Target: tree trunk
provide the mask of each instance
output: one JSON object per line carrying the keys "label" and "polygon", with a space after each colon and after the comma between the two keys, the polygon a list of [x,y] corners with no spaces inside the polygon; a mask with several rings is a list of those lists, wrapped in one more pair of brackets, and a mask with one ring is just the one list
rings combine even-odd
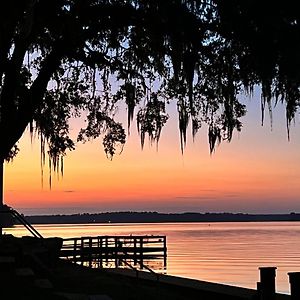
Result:
{"label": "tree trunk", "polygon": [[[4,177],[3,175],[4,171],[4,161],[2,158],[0,161],[0,210],[4,209],[3,208],[4,201],[3,199],[3,195]],[[2,236],[2,226],[0,221],[0,236]],[[0,218],[2,219],[2,217],[0,214]]]}

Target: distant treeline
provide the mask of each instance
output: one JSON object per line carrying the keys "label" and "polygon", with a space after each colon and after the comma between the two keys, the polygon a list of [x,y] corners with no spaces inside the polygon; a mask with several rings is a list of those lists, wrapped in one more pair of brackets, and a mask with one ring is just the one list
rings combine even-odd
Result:
{"label": "distant treeline", "polygon": [[169,213],[147,212],[108,212],[104,213],[100,213],[92,214],[88,213],[65,215],[41,215],[27,216],[26,219],[33,224],[65,224],[88,223],[144,223],[167,222],[236,222],[271,221],[300,221],[300,213],[280,214],[256,214],[234,213]]}

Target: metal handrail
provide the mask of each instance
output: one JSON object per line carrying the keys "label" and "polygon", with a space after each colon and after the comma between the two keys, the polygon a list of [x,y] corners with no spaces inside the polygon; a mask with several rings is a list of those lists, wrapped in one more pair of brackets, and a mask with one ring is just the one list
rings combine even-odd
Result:
{"label": "metal handrail", "polygon": [[43,237],[28,221],[18,212],[14,209],[10,207],[7,207],[7,210],[1,210],[0,208],[0,213],[8,213],[15,217],[34,237],[43,239]]}

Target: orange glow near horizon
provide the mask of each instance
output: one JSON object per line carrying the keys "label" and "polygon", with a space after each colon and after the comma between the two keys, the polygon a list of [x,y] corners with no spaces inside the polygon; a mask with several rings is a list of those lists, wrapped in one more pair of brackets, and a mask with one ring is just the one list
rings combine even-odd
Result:
{"label": "orange glow near horizon", "polygon": [[164,129],[158,149],[147,145],[141,152],[139,139],[134,129],[130,136],[122,154],[117,156],[110,162],[106,157],[99,141],[78,145],[77,149],[65,157],[65,170],[64,177],[58,180],[56,175],[52,173],[52,189],[50,190],[48,182],[49,175],[47,165],[44,168],[44,186],[41,182],[40,150],[38,141],[30,142],[29,136],[26,132],[20,142],[21,151],[17,158],[5,167],[5,203],[28,213],[41,213],[92,212],[130,210],[152,210],[168,212],[187,211],[196,211],[201,212],[214,211],[286,213],[292,211],[300,211],[300,163],[299,122],[292,130],[291,142],[287,142],[285,127],[281,122],[274,120],[273,131],[268,126],[259,127],[259,115],[251,113],[244,121],[245,126],[240,135],[235,135],[231,143],[223,142],[213,155],[209,154],[205,129],[201,132],[194,143],[189,142],[183,156],[180,151],[178,134],[174,127],[178,126],[174,120]]}

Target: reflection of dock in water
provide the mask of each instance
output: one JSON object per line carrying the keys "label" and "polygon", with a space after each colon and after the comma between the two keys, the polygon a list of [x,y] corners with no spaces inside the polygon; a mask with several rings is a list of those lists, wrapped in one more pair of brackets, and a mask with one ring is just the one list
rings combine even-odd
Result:
{"label": "reflection of dock in water", "polygon": [[102,236],[92,237],[70,238],[64,239],[60,257],[65,258],[75,263],[96,268],[125,268],[155,270],[165,272],[167,265],[167,255],[166,236],[153,236],[155,235],[135,236],[132,235],[128,236]]}

